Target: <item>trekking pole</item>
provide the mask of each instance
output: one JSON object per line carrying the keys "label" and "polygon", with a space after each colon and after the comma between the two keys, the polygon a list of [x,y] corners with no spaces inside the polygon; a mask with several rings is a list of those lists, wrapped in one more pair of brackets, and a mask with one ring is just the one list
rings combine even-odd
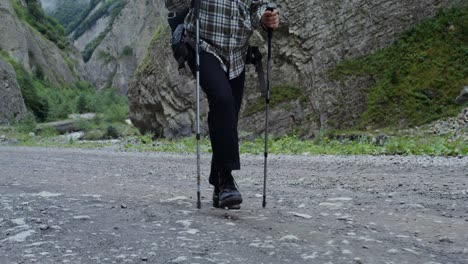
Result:
{"label": "trekking pole", "polygon": [[[263,197],[263,201],[262,205],[264,209],[266,206],[266,195],[267,173],[267,169],[268,147],[268,141],[269,119],[269,105],[270,101],[271,79],[271,73],[272,43],[273,30],[268,28],[268,50],[267,73],[267,81],[266,104],[265,128],[265,141],[264,150],[265,148],[264,157],[264,180]],[[272,12],[277,9],[277,5],[273,3],[269,3],[267,7],[267,11],[271,11]]]}
{"label": "trekking pole", "polygon": [[200,25],[199,18],[200,0],[194,0],[194,4],[196,21],[196,102],[196,123],[197,129],[196,127],[197,153],[197,208],[201,210],[201,191],[200,184],[201,178],[200,173],[201,175],[200,168],[200,140],[201,136],[200,131]]}

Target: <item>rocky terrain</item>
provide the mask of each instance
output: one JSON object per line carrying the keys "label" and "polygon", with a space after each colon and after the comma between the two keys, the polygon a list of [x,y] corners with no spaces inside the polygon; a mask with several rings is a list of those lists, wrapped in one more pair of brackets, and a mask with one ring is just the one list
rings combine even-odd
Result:
{"label": "rocky terrain", "polygon": [[[342,83],[329,80],[327,72],[342,60],[372,53],[389,45],[404,31],[414,26],[424,19],[435,15],[439,9],[462,4],[461,0],[428,1],[415,3],[414,1],[306,1],[277,1],[281,4],[282,26],[274,35],[274,62],[273,85],[288,85],[300,88],[301,96],[283,103],[272,110],[272,131],[277,134],[289,133],[293,128],[301,127],[309,136],[319,129],[344,128],[353,125],[364,109],[366,95],[363,89],[373,82],[368,78],[355,78],[346,80]],[[155,131],[169,137],[187,134],[194,128],[194,86],[190,78],[178,72],[168,49],[169,30],[162,26],[148,53],[148,61],[140,66],[140,70],[130,87],[131,120],[143,131]],[[263,113],[245,115],[240,122],[241,130],[259,134],[263,129]],[[249,76],[244,103],[244,107],[254,104],[260,98],[253,69],[248,68]],[[254,36],[252,43],[261,46],[265,54],[266,39],[264,35],[259,33]]]}
{"label": "rocky terrain", "polygon": [[468,262],[468,195],[467,158],[336,156],[272,156],[270,160],[267,209],[260,208],[263,177],[263,158],[259,156],[242,156],[243,169],[235,174],[245,201],[240,211],[229,211],[212,208],[210,204],[211,189],[206,183],[210,157],[202,155],[202,210],[195,209],[195,156],[151,153],[129,153],[93,150],[0,147],[0,263],[276,263],[355,263],[460,264]]}
{"label": "rocky terrain", "polygon": [[451,134],[455,136],[456,138],[460,138],[468,142],[468,108],[464,108],[461,112],[457,117],[438,120],[430,124],[423,126],[421,130],[428,134],[439,135],[444,135]]}

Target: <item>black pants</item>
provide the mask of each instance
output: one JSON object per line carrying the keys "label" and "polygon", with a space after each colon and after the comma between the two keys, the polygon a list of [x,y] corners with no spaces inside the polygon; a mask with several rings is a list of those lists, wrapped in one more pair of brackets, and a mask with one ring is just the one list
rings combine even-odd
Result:
{"label": "black pants", "polygon": [[207,96],[209,107],[208,122],[210,139],[213,153],[209,181],[212,185],[217,186],[219,177],[222,177],[234,170],[240,170],[238,131],[238,118],[243,95],[245,79],[245,71],[239,76],[234,79],[230,80],[227,73],[223,69],[218,59],[210,53],[200,51],[200,83],[203,90]]}

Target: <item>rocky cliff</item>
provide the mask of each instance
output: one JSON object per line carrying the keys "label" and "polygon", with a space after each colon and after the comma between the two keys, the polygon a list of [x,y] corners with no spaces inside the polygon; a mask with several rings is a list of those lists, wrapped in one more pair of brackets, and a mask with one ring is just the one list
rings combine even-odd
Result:
{"label": "rocky cliff", "polygon": [[[156,28],[161,22],[164,17],[163,13],[164,9],[163,1],[159,0],[135,0],[133,1],[128,1],[125,7],[121,12],[112,25],[112,27],[100,44],[95,49],[91,58],[86,64],[85,68],[87,73],[87,78],[92,82],[100,89],[111,86],[117,87],[124,95],[128,89],[128,83],[132,78],[137,67],[142,61],[148,49],[152,37]],[[97,22],[90,32],[91,36],[96,36],[99,32],[103,30],[103,24],[107,22],[103,20]],[[77,39],[78,43],[86,43],[87,41],[83,39]]]}
{"label": "rocky cliff", "polygon": [[[23,20],[19,18],[9,0],[0,0],[0,50],[12,58],[23,67],[31,74],[39,75],[44,79],[56,84],[69,83],[81,79],[83,68],[83,63],[80,55],[71,48],[62,50],[55,44],[47,39],[35,29]],[[10,101],[2,97],[1,101],[2,107],[2,116],[22,116],[25,109],[22,101],[15,95],[16,100]],[[0,67],[4,71],[9,73],[11,68],[5,62]],[[4,80],[0,80],[2,89],[7,85]],[[24,1],[15,1],[17,5],[25,5]],[[18,102],[13,106],[13,102]]]}
{"label": "rocky cliff", "polygon": [[19,19],[9,1],[10,0],[0,0],[0,49],[7,52],[18,62],[29,71],[34,71],[40,68],[43,73],[45,78],[55,83],[64,82],[72,82],[81,74],[83,65],[78,54],[72,51],[64,51],[60,49],[52,42],[48,40],[28,24]]}
{"label": "rocky cliff", "polygon": [[26,107],[18,84],[16,79],[16,75],[14,70],[9,63],[5,62],[0,56],[0,96],[1,100],[0,107],[0,124],[6,124],[10,121],[14,119],[22,120],[26,112]]}
{"label": "rocky cliff", "polygon": [[[411,1],[381,0],[371,1],[363,0],[343,1],[303,0],[290,1],[280,0],[282,20],[281,28],[274,34],[273,53],[274,61],[272,78],[273,84],[277,89],[287,89],[283,93],[287,94],[294,90],[301,91],[295,98],[288,97],[272,107],[271,127],[275,134],[283,134],[299,129],[302,135],[311,136],[320,129],[345,128],[353,125],[365,109],[366,89],[374,80],[365,77],[349,78],[341,82],[329,80],[328,72],[343,60],[369,54],[388,46],[403,32],[427,18],[434,16],[439,9],[461,4],[464,0],[443,0]],[[140,66],[139,73],[130,86],[129,93],[132,121],[143,131],[152,131],[169,137],[190,134],[194,127],[194,94],[195,90],[190,75],[179,75],[168,48],[169,30],[161,25],[154,39],[145,62]],[[261,100],[252,68],[248,67],[249,73],[243,107],[243,116],[240,121],[241,130],[256,134],[262,133],[264,112],[254,111]],[[256,33],[251,42],[260,46],[265,54],[266,39],[263,34]]]}

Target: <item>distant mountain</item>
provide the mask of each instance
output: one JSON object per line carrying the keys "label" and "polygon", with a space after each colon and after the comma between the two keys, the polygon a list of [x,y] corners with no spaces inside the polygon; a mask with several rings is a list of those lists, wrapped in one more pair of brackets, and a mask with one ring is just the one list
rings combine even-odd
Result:
{"label": "distant mountain", "polygon": [[46,14],[47,14],[55,18],[61,24],[66,28],[73,22],[80,17],[82,13],[90,4],[90,0],[40,0],[42,6]]}
{"label": "distant mountain", "polygon": [[83,79],[83,62],[77,51],[70,44],[61,25],[55,20],[44,14],[38,1],[34,0],[22,1],[0,0],[0,49],[0,124],[4,124],[14,119],[22,120],[26,113],[26,107],[39,117],[44,117],[37,113],[47,112],[46,104],[37,101],[38,90],[44,86],[62,87]]}

